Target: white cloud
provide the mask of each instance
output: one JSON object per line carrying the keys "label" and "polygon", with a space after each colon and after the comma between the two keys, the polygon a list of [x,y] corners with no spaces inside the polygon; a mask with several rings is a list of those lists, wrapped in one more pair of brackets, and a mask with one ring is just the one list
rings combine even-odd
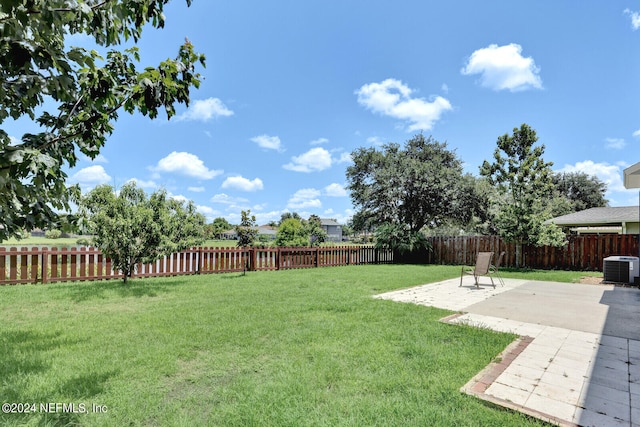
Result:
{"label": "white cloud", "polygon": [[155,182],[151,180],[149,181],[140,180],[136,178],[131,179],[126,182],[133,182],[139,187],[152,189],[159,188],[159,185]]}
{"label": "white cloud", "polygon": [[328,143],[330,141],[326,138],[321,138],[314,140],[310,142],[310,145],[319,145]]}
{"label": "white cloud", "polygon": [[230,188],[250,192],[260,190],[262,190],[264,187],[263,183],[261,179],[257,178],[250,180],[241,176],[233,176],[228,178],[222,183],[222,188]]}
{"label": "white cloud", "polygon": [[624,13],[630,16],[631,22],[632,27],[634,31],[639,29],[640,27],[640,14],[639,12],[631,11],[630,9],[626,9],[625,8]]}
{"label": "white cloud", "polygon": [[101,163],[105,164],[109,162],[108,161],[107,158],[103,155],[102,154],[98,154],[95,158],[91,159],[88,155],[82,154],[81,153],[80,158],[85,161],[95,163]]}
{"label": "white cloud", "polygon": [[329,151],[321,147],[317,147],[311,149],[305,153],[304,153],[299,156],[292,157],[292,162],[283,165],[283,168],[298,172],[308,172],[321,171],[329,168],[332,164],[332,159]]}
{"label": "white cloud", "polygon": [[615,149],[622,149],[627,145],[624,139],[620,138],[607,138],[605,139],[606,143],[606,148]]}
{"label": "white cloud", "polygon": [[319,208],[323,205],[318,198],[321,194],[319,190],[311,188],[307,188],[305,189],[301,189],[297,191],[292,195],[287,204],[287,208],[292,209]]}
{"label": "white cloud", "polygon": [[345,188],[341,185],[337,183],[332,183],[324,188],[326,196],[337,197],[343,197],[347,196],[347,192]]}
{"label": "white cloud", "polygon": [[384,142],[381,137],[373,136],[367,138],[366,141],[372,145],[381,146],[385,143]]}
{"label": "white cloud", "polygon": [[352,163],[353,161],[353,157],[352,159],[351,153],[347,152],[342,152],[344,153],[341,153],[337,161],[339,163]]}
{"label": "white cloud", "polygon": [[107,174],[103,166],[99,165],[94,165],[82,169],[75,173],[71,178],[74,181],[85,184],[101,184],[110,182],[112,178]]}
{"label": "white cloud", "polygon": [[632,136],[637,138],[640,137],[640,129],[638,130],[634,132],[633,132]]}
{"label": "white cloud", "polygon": [[542,90],[542,83],[539,73],[539,69],[531,57],[522,57],[522,46],[513,43],[503,46],[492,44],[486,48],[482,48],[472,53],[466,65],[460,72],[464,75],[480,74],[480,82],[482,86],[498,91],[506,89],[515,92],[533,88]]}
{"label": "white cloud", "polygon": [[193,192],[204,192],[205,190],[205,188],[201,186],[195,187],[191,187],[191,186],[187,188],[188,191]]}
{"label": "white cloud", "polygon": [[196,205],[196,210],[206,216],[208,219],[220,214],[220,212],[210,207],[202,205]]}
{"label": "white cloud", "polygon": [[281,143],[280,137],[275,136],[262,135],[254,137],[250,140],[256,143],[262,148],[275,150],[279,152],[285,151],[284,150]]}
{"label": "white cloud", "polygon": [[224,193],[220,193],[215,195],[211,198],[211,202],[220,204],[233,205],[243,204],[248,203],[248,199],[230,196]]}
{"label": "white cloud", "polygon": [[439,120],[442,114],[447,111],[452,110],[452,106],[448,100],[439,96],[435,97],[429,101],[422,98],[415,98],[411,97],[413,90],[397,79],[387,79],[379,83],[366,84],[356,91],[358,98],[358,103],[371,111],[405,121],[409,123],[408,132],[419,130],[431,130],[435,122]]}
{"label": "white cloud", "polygon": [[208,98],[203,100],[195,100],[187,110],[176,118],[177,121],[201,121],[206,122],[214,118],[222,116],[226,117],[235,114],[230,110],[217,98]]}
{"label": "white cloud", "polygon": [[587,160],[585,161],[576,163],[575,165],[566,165],[558,172],[582,172],[590,175],[594,175],[607,184],[607,193],[614,191],[625,191],[622,177],[623,173],[621,167],[618,165],[611,165],[605,162],[600,163],[596,163],[591,160]]}
{"label": "white cloud", "polygon": [[223,170],[209,170],[204,164],[196,155],[185,152],[178,152],[174,151],[158,162],[157,166],[150,168],[153,172],[165,172],[176,173],[200,179],[211,179],[223,173]]}
{"label": "white cloud", "polygon": [[190,201],[186,196],[182,195],[176,195],[169,193],[168,196],[172,199],[182,203],[186,203]]}

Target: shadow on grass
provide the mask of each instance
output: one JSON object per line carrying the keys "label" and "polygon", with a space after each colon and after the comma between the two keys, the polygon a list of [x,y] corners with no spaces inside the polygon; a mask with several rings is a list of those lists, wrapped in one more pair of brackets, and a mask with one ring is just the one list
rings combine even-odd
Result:
{"label": "shadow on grass", "polygon": [[[69,379],[51,379],[53,363],[47,356],[48,353],[62,347],[67,347],[79,344],[81,340],[65,337],[63,332],[46,333],[22,330],[0,331],[0,394],[3,403],[10,403],[36,405],[27,413],[0,413],[0,425],[42,425],[53,426],[82,425],[82,407],[78,405],[105,391],[107,381],[118,372],[93,372],[79,375]],[[74,405],[63,408],[50,407],[51,414],[41,407],[52,402]],[[39,422],[34,424],[34,418],[39,418]]]}
{"label": "shadow on grass", "polygon": [[70,284],[68,288],[68,293],[74,302],[81,302],[96,299],[100,299],[105,298],[109,295],[116,294],[122,298],[135,297],[154,297],[171,292],[178,286],[186,284],[189,278],[183,277],[176,277],[173,278],[130,279],[126,284],[120,280],[114,280],[98,282],[82,282]]}

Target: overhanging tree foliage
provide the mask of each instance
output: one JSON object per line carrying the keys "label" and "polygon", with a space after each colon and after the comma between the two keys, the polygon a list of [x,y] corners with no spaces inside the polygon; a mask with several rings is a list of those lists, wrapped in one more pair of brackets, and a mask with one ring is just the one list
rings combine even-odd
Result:
{"label": "overhanging tree foliage", "polygon": [[185,205],[181,202],[167,197],[166,191],[156,191],[149,197],[133,183],[123,185],[117,195],[111,186],[107,185],[98,186],[82,198],[80,209],[86,216],[88,231],[94,235],[93,240],[95,245],[100,248],[104,255],[112,259],[113,266],[122,272],[124,282],[134,274],[137,263],[150,263],[165,255],[201,244],[204,239],[205,217],[197,212],[192,202]]}
{"label": "overhanging tree foliage", "polygon": [[110,49],[103,59],[96,51],[68,45],[68,36],[81,33],[92,38],[98,45],[110,48],[130,39],[137,43],[145,26],[164,27],[163,8],[170,0],[131,0],[109,1],[87,0],[0,0],[0,125],[10,119],[29,118],[34,122],[34,132],[19,136],[10,134],[0,128],[0,241],[12,236],[19,236],[21,230],[58,224],[55,210],[69,210],[69,202],[80,197],[78,188],[65,186],[66,175],[63,168],[75,166],[79,152],[93,158],[98,154],[121,111],[132,113],[137,111],[154,119],[163,108],[168,117],[175,115],[175,103],[189,104],[190,88],[199,86],[200,76],[195,69],[197,62],[204,66],[204,56],[197,53],[187,40],[179,49],[176,57],[162,62],[157,66],[138,70],[139,54],[137,47],[122,50]]}
{"label": "overhanging tree foliage", "polygon": [[493,163],[484,162],[480,170],[481,174],[487,178],[491,184],[497,186],[501,196],[497,201],[498,209],[496,216],[496,224],[499,234],[508,241],[516,242],[516,263],[522,266],[522,248],[523,244],[546,245],[560,245],[564,243],[564,235],[558,227],[552,224],[545,224],[546,220],[551,218],[550,202],[553,198],[555,188],[552,177],[551,162],[545,162],[543,156],[545,145],[535,146],[538,139],[535,131],[525,123],[519,128],[514,128],[512,136],[506,134],[498,138]]}

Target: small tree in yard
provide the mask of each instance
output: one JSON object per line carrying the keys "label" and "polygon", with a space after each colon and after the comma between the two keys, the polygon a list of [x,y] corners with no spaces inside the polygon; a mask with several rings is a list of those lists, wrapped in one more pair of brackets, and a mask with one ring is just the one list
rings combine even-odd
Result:
{"label": "small tree in yard", "polygon": [[134,182],[123,185],[117,195],[111,186],[106,185],[98,186],[82,199],[81,209],[88,218],[87,224],[94,235],[94,244],[108,257],[112,259],[114,267],[122,272],[125,284],[132,275],[138,263],[150,263],[165,255],[200,244],[204,239],[204,216],[196,212],[193,203],[184,204],[168,197],[165,191],[157,191],[148,198],[142,189],[137,188]]}
{"label": "small tree in yard", "polygon": [[276,246],[309,246],[309,236],[308,231],[300,219],[290,217],[282,221],[278,228],[276,236]]}
{"label": "small tree in yard", "polygon": [[487,177],[492,185],[496,185],[501,196],[498,200],[499,206],[495,222],[500,235],[508,241],[516,242],[516,266],[522,265],[522,245],[531,244],[538,246],[549,245],[561,246],[565,241],[565,236],[561,229],[553,224],[545,224],[546,220],[551,218],[551,209],[550,202],[553,198],[555,188],[552,177],[551,163],[543,160],[544,146],[534,146],[538,139],[535,131],[524,123],[519,129],[515,128],[512,136],[506,134],[498,138],[493,164],[485,161],[481,168],[481,175]]}
{"label": "small tree in yard", "polygon": [[255,216],[251,214],[251,210],[241,211],[241,221],[239,225],[235,227],[236,232],[238,239],[237,246],[242,247],[251,246],[256,239],[258,234],[258,230]]}

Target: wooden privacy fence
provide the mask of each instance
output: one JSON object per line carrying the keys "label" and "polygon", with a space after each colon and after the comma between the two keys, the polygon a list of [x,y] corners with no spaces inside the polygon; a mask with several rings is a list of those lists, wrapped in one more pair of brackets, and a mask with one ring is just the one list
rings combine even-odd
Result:
{"label": "wooden privacy fence", "polygon": [[[137,265],[133,277],[152,277],[215,273],[306,268],[347,265],[393,263],[393,255],[391,251],[379,250],[372,247],[357,247],[324,247],[310,248],[306,247],[244,248],[221,248],[197,247],[163,257],[153,263]],[[84,281],[122,278],[122,274],[114,269],[110,260],[97,249],[91,247],[71,248],[23,247],[6,249],[0,246],[0,284],[39,283],[47,283],[65,281]]]}
{"label": "wooden privacy fence", "polygon": [[[638,236],[626,234],[608,234],[604,235],[576,235],[568,236],[568,243],[561,247],[541,246],[543,247],[523,246],[523,265],[531,268],[577,270],[591,270],[602,271],[604,258],[612,255],[633,256],[638,256]],[[477,252],[482,251],[493,251],[496,255],[505,250],[504,266],[513,268],[516,264],[516,244],[504,242],[499,236],[469,236],[465,237],[429,237],[433,249],[428,256],[428,263],[437,264],[474,265]]]}

